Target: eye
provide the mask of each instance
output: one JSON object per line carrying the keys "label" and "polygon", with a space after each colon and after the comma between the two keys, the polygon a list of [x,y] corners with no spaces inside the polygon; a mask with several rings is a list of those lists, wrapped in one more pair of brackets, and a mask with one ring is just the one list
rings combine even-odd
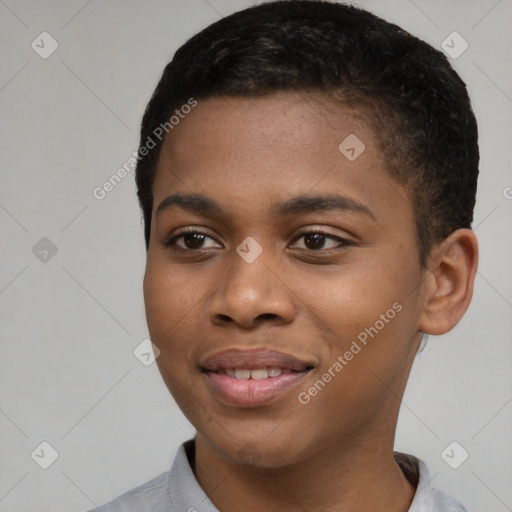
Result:
{"label": "eye", "polygon": [[[301,234],[296,240],[295,244],[292,247],[304,250],[320,251],[321,250],[328,250],[345,247],[354,244],[350,241],[338,236],[320,231],[314,231]],[[298,244],[299,240],[303,240],[303,244]]]}
{"label": "eye", "polygon": [[165,242],[165,246],[172,247],[188,251],[214,248],[221,246],[212,237],[205,233],[194,229],[188,229],[172,236],[169,240]]}

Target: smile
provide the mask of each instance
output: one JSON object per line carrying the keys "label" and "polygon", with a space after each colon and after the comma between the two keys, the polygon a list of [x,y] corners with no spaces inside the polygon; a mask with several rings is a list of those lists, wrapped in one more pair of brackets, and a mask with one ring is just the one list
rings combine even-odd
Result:
{"label": "smile", "polygon": [[310,370],[298,371],[289,371],[274,377],[267,377],[253,378],[252,373],[260,370],[252,370],[247,377],[249,370],[241,370],[243,377],[230,376],[224,373],[216,372],[205,372],[210,391],[220,401],[226,405],[238,407],[255,407],[269,404],[275,401],[301,381]]}
{"label": "smile", "polygon": [[292,370],[285,368],[260,368],[251,370],[249,369],[228,369],[218,372],[220,373],[224,373],[230,377],[234,377],[237,379],[245,380],[250,379],[256,380],[277,377],[283,373],[291,373]]}
{"label": "smile", "polygon": [[285,393],[294,387],[315,367],[311,362],[305,361],[291,355],[267,349],[258,349],[246,350],[230,349],[215,354],[207,359],[201,366],[201,370],[206,379],[209,390],[216,399],[226,405],[238,407],[256,407],[270,404],[283,397]]}

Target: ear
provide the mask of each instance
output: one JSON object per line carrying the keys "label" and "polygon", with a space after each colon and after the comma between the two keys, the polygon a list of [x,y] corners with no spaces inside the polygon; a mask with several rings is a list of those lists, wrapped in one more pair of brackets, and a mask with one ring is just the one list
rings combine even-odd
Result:
{"label": "ear", "polygon": [[474,281],[478,262],[478,245],[476,237],[471,229],[461,229],[454,232],[432,249],[431,253],[428,259],[425,280],[423,284],[422,310],[419,320],[419,330],[427,334],[438,335],[448,332],[457,324],[466,311],[472,298]]}

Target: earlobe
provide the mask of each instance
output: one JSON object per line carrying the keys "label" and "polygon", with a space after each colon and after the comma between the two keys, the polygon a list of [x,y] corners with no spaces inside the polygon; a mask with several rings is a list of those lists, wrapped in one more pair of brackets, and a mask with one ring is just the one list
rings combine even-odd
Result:
{"label": "earlobe", "polygon": [[433,249],[429,258],[427,274],[424,282],[422,310],[419,321],[419,330],[428,334],[439,335],[448,332],[458,323],[466,311],[471,301],[478,260],[478,243],[473,231],[469,229],[461,229],[454,232]]}

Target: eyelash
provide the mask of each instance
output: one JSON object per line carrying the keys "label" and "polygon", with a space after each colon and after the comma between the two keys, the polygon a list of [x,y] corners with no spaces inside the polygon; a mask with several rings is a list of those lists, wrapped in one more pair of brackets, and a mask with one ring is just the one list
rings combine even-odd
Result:
{"label": "eyelash", "polygon": [[197,252],[205,249],[190,249],[176,246],[175,241],[189,234],[196,234],[204,236],[210,238],[213,240],[215,239],[207,233],[196,228],[185,228],[178,233],[174,235],[168,240],[164,244],[165,246],[173,249],[180,250],[187,252]]}
{"label": "eyelash", "polygon": [[330,252],[336,250],[342,249],[348,246],[353,245],[353,243],[345,238],[336,235],[320,230],[314,230],[310,231],[306,231],[299,234],[294,241],[294,245],[299,240],[307,236],[315,235],[319,235],[323,236],[325,240],[330,240],[337,241],[338,245],[329,249],[309,249],[307,248],[299,250],[302,250],[315,253],[323,252],[324,253]]}
{"label": "eyelash", "polygon": [[[336,247],[328,249],[309,249],[307,248],[298,250],[314,253],[324,253],[345,248],[354,244],[351,241],[333,234],[316,229],[317,230],[306,231],[298,235],[294,240],[293,244],[296,244],[298,240],[307,236],[316,235],[320,235],[327,239],[336,241],[339,245]],[[197,234],[215,240],[211,235],[196,228],[190,227],[192,228],[185,228],[179,233],[174,235],[163,244],[167,247],[179,251],[188,252],[192,253],[212,249],[210,248],[206,248],[192,249],[180,247],[175,245],[176,241],[189,234]]]}

